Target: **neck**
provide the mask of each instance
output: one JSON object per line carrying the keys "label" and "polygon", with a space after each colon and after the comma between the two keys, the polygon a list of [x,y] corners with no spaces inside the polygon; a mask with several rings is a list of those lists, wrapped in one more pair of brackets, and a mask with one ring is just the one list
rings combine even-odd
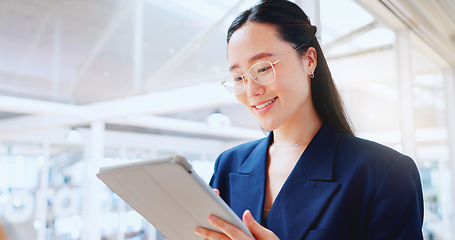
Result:
{"label": "neck", "polygon": [[322,122],[319,117],[310,121],[305,121],[296,127],[288,128],[279,128],[274,131],[274,139],[273,144],[278,147],[282,146],[286,147],[287,146],[291,147],[302,146],[307,146],[316,134],[322,125]]}

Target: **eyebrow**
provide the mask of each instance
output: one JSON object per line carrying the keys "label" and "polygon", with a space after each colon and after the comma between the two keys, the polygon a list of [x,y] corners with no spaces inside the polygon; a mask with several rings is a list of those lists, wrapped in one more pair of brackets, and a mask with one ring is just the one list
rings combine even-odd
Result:
{"label": "eyebrow", "polygon": [[[248,60],[248,63],[251,64],[256,61],[267,57],[269,57],[275,55],[271,53],[267,53],[263,52],[264,53],[259,53],[255,55]],[[230,66],[229,70],[231,73],[234,69],[238,69],[239,68],[238,64],[233,64],[235,65]]]}

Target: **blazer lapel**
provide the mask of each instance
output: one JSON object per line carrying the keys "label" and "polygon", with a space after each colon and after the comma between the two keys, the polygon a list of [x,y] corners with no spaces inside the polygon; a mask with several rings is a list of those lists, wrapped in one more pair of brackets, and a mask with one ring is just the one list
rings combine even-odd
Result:
{"label": "blazer lapel", "polygon": [[266,226],[282,239],[302,239],[307,233],[311,226],[315,224],[315,220],[322,214],[325,208],[339,188],[340,184],[333,181],[333,165],[335,153],[339,137],[339,133],[327,126],[323,125],[301,156],[298,162],[280,191],[270,211],[266,221]]}
{"label": "blazer lapel", "polygon": [[241,218],[245,210],[250,210],[256,221],[261,222],[264,203],[266,176],[266,168],[268,156],[268,149],[269,143],[273,135],[269,133],[269,137],[263,139],[248,157],[247,159],[239,169],[237,173],[231,173],[230,176],[231,196],[235,196],[231,200],[231,207],[236,214]]}

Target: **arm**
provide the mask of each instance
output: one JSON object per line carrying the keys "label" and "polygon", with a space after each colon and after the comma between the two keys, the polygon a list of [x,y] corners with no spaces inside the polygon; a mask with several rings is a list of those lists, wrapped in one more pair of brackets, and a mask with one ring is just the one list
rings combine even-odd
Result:
{"label": "arm", "polygon": [[412,159],[406,156],[401,156],[390,165],[377,187],[368,217],[369,221],[364,235],[366,239],[376,240],[383,239],[406,240],[410,239],[417,240],[423,239],[422,233],[423,211],[423,199],[420,179],[418,171]]}

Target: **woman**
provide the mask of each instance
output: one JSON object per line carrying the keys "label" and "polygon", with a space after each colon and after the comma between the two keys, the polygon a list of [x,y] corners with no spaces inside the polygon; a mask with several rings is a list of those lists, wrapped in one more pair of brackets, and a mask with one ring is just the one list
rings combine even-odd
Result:
{"label": "woman", "polygon": [[[412,159],[382,145],[354,137],[322,51],[315,35],[317,29],[310,24],[308,17],[297,5],[284,0],[264,0],[254,7],[243,12],[234,20],[227,33],[228,59],[232,78],[224,82],[225,86],[236,94],[237,99],[249,109],[263,128],[271,131],[268,137],[238,146],[224,152],[217,158],[214,174],[210,184],[242,219],[256,239],[350,239],[395,239],[411,240],[422,239],[423,201],[419,174]],[[252,239],[243,232],[216,216],[209,216],[210,223],[220,230],[217,232],[197,227],[195,233],[207,239]]]}

